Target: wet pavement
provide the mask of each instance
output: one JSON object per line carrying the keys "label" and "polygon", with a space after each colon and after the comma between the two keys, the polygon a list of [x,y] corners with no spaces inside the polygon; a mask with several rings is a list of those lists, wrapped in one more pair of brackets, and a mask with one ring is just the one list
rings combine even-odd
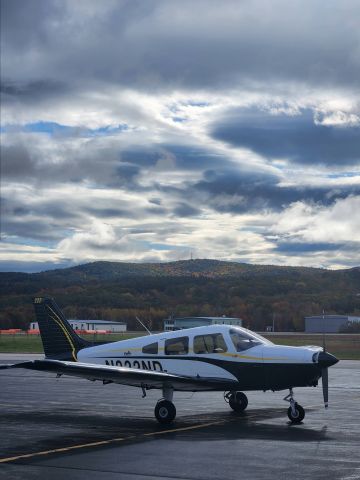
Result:
{"label": "wet pavement", "polygon": [[[317,388],[299,388],[295,390],[296,400],[307,410],[304,422],[299,425],[290,425],[285,411],[289,405],[282,400],[287,392],[248,392],[249,406],[244,414],[238,415],[231,411],[219,392],[209,393],[175,393],[174,400],[177,410],[177,419],[171,426],[161,427],[154,418],[153,411],[156,402],[162,393],[153,390],[142,400],[140,389],[111,384],[107,385],[74,378],[57,378],[52,374],[20,370],[0,370],[0,478],[8,480],[17,479],[127,479],[131,480],[168,479],[298,479],[355,480],[360,478],[360,361],[342,361],[329,369],[330,407],[327,411],[323,408],[321,385]],[[11,363],[25,358],[0,354],[0,363]]]}

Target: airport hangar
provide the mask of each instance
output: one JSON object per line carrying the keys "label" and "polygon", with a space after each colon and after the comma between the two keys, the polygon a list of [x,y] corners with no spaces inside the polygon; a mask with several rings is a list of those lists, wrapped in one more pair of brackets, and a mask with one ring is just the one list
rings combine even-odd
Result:
{"label": "airport hangar", "polygon": [[347,327],[355,322],[360,322],[360,317],[345,315],[318,315],[312,316],[305,317],[305,333],[341,333],[341,329]]}
{"label": "airport hangar", "polygon": [[169,318],[164,320],[164,331],[171,331],[175,330],[191,328],[196,327],[214,325],[224,325],[242,326],[242,319],[230,317],[222,316],[220,317],[187,317]]}
{"label": "airport hangar", "polygon": [[[127,324],[123,322],[116,322],[101,320],[83,320],[69,319],[68,321],[72,327],[76,331],[94,331],[92,332],[101,331],[109,331],[113,333],[126,332],[127,328]],[[32,331],[39,331],[38,322],[31,322],[29,330]]]}

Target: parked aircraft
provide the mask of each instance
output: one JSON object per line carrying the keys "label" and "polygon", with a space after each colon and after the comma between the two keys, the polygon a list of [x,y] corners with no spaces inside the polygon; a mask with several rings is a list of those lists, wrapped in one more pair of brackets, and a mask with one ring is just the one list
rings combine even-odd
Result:
{"label": "parked aircraft", "polygon": [[162,397],[155,406],[155,416],[160,423],[167,424],[175,420],[176,410],[173,400],[174,391],[224,391],[224,398],[235,412],[243,412],[249,402],[243,391],[275,391],[289,389],[289,393],[284,399],[290,403],[287,413],[291,423],[299,423],[305,418],[305,410],[295,401],[293,387],[317,386],[321,376],[325,407],[328,407],[328,368],[339,361],[322,347],[309,346],[303,347],[280,346],[244,328],[225,325],[215,325],[161,333],[125,340],[95,345],[78,336],[52,298],[38,297],[33,300],[45,354],[45,359],[4,366],[0,368],[23,368],[33,370],[53,372],[59,376],[66,375],[80,377],[93,381],[99,380],[104,384],[115,383],[141,387],[144,398],[148,389],[162,389]]}

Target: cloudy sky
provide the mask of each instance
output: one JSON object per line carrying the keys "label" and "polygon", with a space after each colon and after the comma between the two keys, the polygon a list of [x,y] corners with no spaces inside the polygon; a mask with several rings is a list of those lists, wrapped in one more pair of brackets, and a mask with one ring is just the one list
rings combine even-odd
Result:
{"label": "cloudy sky", "polygon": [[210,258],[262,264],[316,266],[330,268],[347,268],[360,263],[360,1],[242,0],[232,1],[138,0],[1,0],[1,186],[2,204],[1,227],[1,270],[36,271],[98,260],[135,261],[169,261],[191,258]]}

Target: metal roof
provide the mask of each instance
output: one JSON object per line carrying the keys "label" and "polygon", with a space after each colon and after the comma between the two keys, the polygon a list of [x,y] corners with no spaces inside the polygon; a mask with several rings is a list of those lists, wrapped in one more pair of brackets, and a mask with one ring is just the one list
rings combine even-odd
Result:
{"label": "metal roof", "polygon": [[212,316],[202,316],[198,317],[192,316],[188,316],[190,317],[176,317],[171,320],[190,320],[188,319],[196,320],[200,319],[201,320],[241,320],[240,318],[236,317],[232,317],[218,316],[220,317]]}
{"label": "metal roof", "polygon": [[124,322],[109,321],[101,320],[92,320],[74,319],[70,319],[67,321],[72,322],[76,322],[92,324],[101,324],[106,325],[104,324],[111,325],[126,325],[126,323]]}

